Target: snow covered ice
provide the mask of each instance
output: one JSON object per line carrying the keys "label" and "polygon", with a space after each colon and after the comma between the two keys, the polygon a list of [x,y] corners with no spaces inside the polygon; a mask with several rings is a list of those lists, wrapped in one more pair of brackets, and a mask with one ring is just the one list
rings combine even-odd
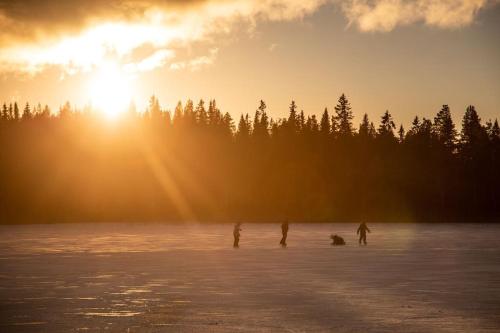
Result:
{"label": "snow covered ice", "polygon": [[[0,226],[0,332],[88,332],[105,330],[109,332],[452,332],[500,332],[500,225],[476,224],[367,224],[373,232],[368,235],[368,246],[358,246],[356,235],[357,224],[291,224],[286,248],[280,248],[281,224],[243,224],[239,249],[232,249],[232,224],[188,224],[88,224]],[[334,248],[329,238],[332,233],[343,237],[348,245]]]}

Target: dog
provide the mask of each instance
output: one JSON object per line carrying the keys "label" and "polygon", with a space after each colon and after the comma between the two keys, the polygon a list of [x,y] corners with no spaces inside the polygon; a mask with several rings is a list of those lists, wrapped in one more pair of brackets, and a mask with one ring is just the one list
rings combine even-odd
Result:
{"label": "dog", "polygon": [[346,245],[346,244],[343,238],[337,235],[331,235],[330,237],[332,240],[332,244],[330,245]]}

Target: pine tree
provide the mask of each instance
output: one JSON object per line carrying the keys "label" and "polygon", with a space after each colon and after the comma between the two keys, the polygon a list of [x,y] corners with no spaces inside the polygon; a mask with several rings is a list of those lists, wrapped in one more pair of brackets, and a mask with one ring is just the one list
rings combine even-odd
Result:
{"label": "pine tree", "polygon": [[310,116],[308,116],[302,129],[302,133],[309,134],[311,131],[312,121]]}
{"label": "pine tree", "polygon": [[268,137],[269,133],[268,134],[269,126],[269,120],[266,111],[267,106],[263,100],[261,100],[258,109],[257,109],[255,114],[253,126],[254,132],[254,136],[258,138]]}
{"label": "pine tree", "polygon": [[42,115],[42,107],[40,103],[39,102],[35,108],[34,107],[33,113],[33,117],[36,118],[40,118]]}
{"label": "pine tree", "polygon": [[401,126],[400,124],[400,127],[398,131],[399,141],[401,143],[403,143],[405,138],[405,131],[402,124]]}
{"label": "pine tree", "polygon": [[188,99],[184,108],[184,113],[183,118],[188,126],[192,126],[196,124],[196,115],[194,111],[194,104],[192,100]]}
{"label": "pine tree", "polygon": [[325,137],[329,135],[331,130],[330,118],[327,107],[326,109],[325,107],[320,123],[320,131],[321,135]]}
{"label": "pine tree", "polygon": [[339,126],[336,117],[332,115],[331,118],[331,134],[334,139],[338,138],[339,134]]}
{"label": "pine tree", "polygon": [[481,120],[478,115],[476,111],[474,106],[470,105],[467,109],[462,121],[461,142],[461,146],[472,146],[480,143],[484,141],[487,135],[486,131],[481,125]]}
{"label": "pine tree", "polygon": [[485,129],[489,137],[489,135],[492,129],[493,125],[493,123],[491,119],[490,119],[488,120],[487,120],[484,126]]}
{"label": "pine tree", "polygon": [[500,141],[500,129],[499,124],[497,119],[496,118],[493,124],[489,133],[489,137],[491,141]]}
{"label": "pine tree", "polygon": [[23,111],[22,119],[24,120],[28,120],[33,118],[32,115],[31,109],[29,103],[26,103],[25,107]]}
{"label": "pine tree", "polygon": [[259,132],[259,128],[261,119],[261,109],[262,103],[263,101],[261,99],[261,104],[257,110],[255,112],[254,119],[253,123],[254,133],[258,133]]}
{"label": "pine tree", "polygon": [[216,100],[214,99],[209,102],[209,106],[207,114],[207,121],[209,126],[218,126],[221,120],[220,113],[216,105]]}
{"label": "pine tree", "polygon": [[204,103],[203,99],[200,99],[195,111],[197,123],[202,126],[208,125],[207,124],[207,120],[208,118],[207,113],[204,106],[205,101]]}
{"label": "pine tree", "polygon": [[367,135],[371,138],[375,138],[377,134],[376,130],[375,129],[374,123],[372,122],[370,122],[370,126],[368,134],[370,135]]}
{"label": "pine tree", "polygon": [[2,120],[6,121],[9,120],[9,112],[6,104],[4,103],[2,107],[2,111],[1,116]]}
{"label": "pine tree", "polygon": [[13,115],[13,119],[17,121],[18,120],[20,119],[20,113],[19,108],[16,101],[14,104]]}
{"label": "pine tree", "polygon": [[68,118],[71,114],[71,105],[68,100],[64,105],[60,107],[59,112],[59,116],[61,119],[66,118]]}
{"label": "pine tree", "polygon": [[162,112],[160,106],[160,104],[158,98],[154,95],[153,94],[150,98],[147,113],[152,121],[157,124],[161,123],[162,116]]}
{"label": "pine tree", "polygon": [[241,115],[240,120],[238,125],[238,129],[236,134],[237,138],[241,140],[245,140],[249,138],[251,134],[251,126],[248,113],[245,116]]}
{"label": "pine tree", "polygon": [[261,104],[261,119],[259,127],[259,129],[264,137],[268,137],[269,135],[269,129],[270,125],[269,118],[266,112],[266,105],[262,100],[261,102],[265,104]]}
{"label": "pine tree", "polygon": [[412,125],[407,135],[410,137],[418,135],[418,134],[420,131],[420,127],[421,125],[420,120],[418,116],[415,116],[414,120],[412,121]]}
{"label": "pine tree", "polygon": [[396,127],[391,115],[387,109],[381,119],[381,123],[378,130],[378,134],[383,137],[389,137],[393,138],[394,137],[394,133],[393,131]]}
{"label": "pine tree", "polygon": [[232,136],[235,128],[234,129],[234,124],[233,120],[231,116],[228,112],[226,112],[223,117],[222,121],[223,127],[223,132],[229,136]]}
{"label": "pine tree", "polygon": [[433,141],[433,125],[431,120],[429,119],[423,118],[419,129],[418,138],[419,142],[425,147],[429,147],[432,145]]}
{"label": "pine tree", "polygon": [[8,110],[9,116],[9,120],[11,120],[15,119],[15,117],[12,103],[10,103],[9,106]]}
{"label": "pine tree", "polygon": [[358,130],[359,136],[360,136],[365,138],[369,136],[370,123],[369,120],[368,115],[365,113],[363,116],[363,117],[362,121],[359,127],[359,132]]}
{"label": "pine tree", "polygon": [[480,200],[480,188],[484,185],[481,181],[481,175],[477,174],[477,169],[480,165],[485,163],[486,151],[489,142],[486,130],[481,124],[481,120],[476,111],[475,107],[470,104],[467,108],[462,121],[462,128],[460,142],[460,149],[461,157],[466,161],[467,169],[470,173],[469,184],[472,184],[471,188],[472,200],[470,206],[475,210]]}
{"label": "pine tree", "polygon": [[319,125],[317,120],[316,115],[313,114],[310,118],[310,125],[309,127],[311,132],[314,134],[319,132]]}
{"label": "pine tree", "polygon": [[181,124],[182,123],[183,115],[183,108],[182,103],[183,102],[179,101],[176,106],[175,111],[174,109],[173,124],[176,126]]}
{"label": "pine tree", "polygon": [[434,119],[433,132],[439,143],[440,143],[450,150],[452,150],[456,143],[456,139],[457,133],[452,119],[450,110],[448,105],[443,105],[442,109],[439,111]]}
{"label": "pine tree", "polygon": [[297,113],[297,106],[293,99],[289,108],[289,115],[287,123],[288,129],[289,129],[291,133],[295,133],[298,131],[299,127],[299,121]]}
{"label": "pine tree", "polygon": [[302,109],[301,111],[298,118],[298,122],[299,126],[298,125],[299,131],[302,131],[304,129],[305,125],[305,117],[304,112]]}
{"label": "pine tree", "polygon": [[51,112],[49,107],[47,106],[49,105],[45,105],[42,111],[42,113],[41,117],[44,118],[49,118],[51,116]]}
{"label": "pine tree", "polygon": [[336,116],[336,120],[338,124],[338,132],[340,136],[344,137],[353,135],[353,129],[352,122],[353,116],[350,104],[344,93],[339,97],[338,103],[335,107]]}

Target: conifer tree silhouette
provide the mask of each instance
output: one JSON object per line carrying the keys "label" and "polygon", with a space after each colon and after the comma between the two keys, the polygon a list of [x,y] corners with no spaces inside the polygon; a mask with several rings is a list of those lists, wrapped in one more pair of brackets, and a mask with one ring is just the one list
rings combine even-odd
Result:
{"label": "conifer tree silhouette", "polygon": [[[388,110],[383,114],[377,129],[365,113],[354,131],[349,101],[342,94],[333,115],[324,107],[320,117],[299,108],[293,99],[285,118],[270,118],[273,113],[262,99],[252,117],[245,113],[237,118],[237,127],[230,112],[222,113],[214,99],[209,99],[206,108],[203,100],[194,105],[192,101],[178,102],[172,112],[162,108],[158,99],[152,95],[146,109],[138,111],[133,103],[123,115],[125,121],[117,121],[113,127],[99,125],[103,118],[90,105],[81,110],[66,101],[54,116],[47,105],[13,102],[0,105],[0,221],[30,221],[34,215],[39,221],[180,220],[233,220],[275,221],[287,218],[299,221],[357,221],[361,218],[394,221],[410,216],[416,221],[497,221],[500,217],[500,127],[497,119],[489,120],[483,125],[474,105],[467,107],[459,131],[454,125],[449,107],[444,104],[432,120],[416,116],[411,124],[397,125]],[[21,113],[17,105],[26,105]]]}
{"label": "conifer tree silhouette", "polygon": [[338,134],[342,137],[350,136],[353,135],[353,129],[352,122],[353,116],[350,104],[344,93],[339,98],[338,103],[335,107],[336,116],[335,119],[338,126]]}

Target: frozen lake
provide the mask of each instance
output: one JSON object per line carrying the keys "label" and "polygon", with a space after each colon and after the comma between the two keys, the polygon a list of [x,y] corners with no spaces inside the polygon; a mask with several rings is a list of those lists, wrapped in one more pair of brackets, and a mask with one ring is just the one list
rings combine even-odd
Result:
{"label": "frozen lake", "polygon": [[[278,224],[244,224],[239,249],[232,249],[232,224],[203,225],[125,224],[79,224],[62,225],[0,226],[0,332],[88,332],[105,330],[109,332],[423,332],[500,332],[500,225],[468,224],[369,224],[368,246],[358,246],[355,233],[357,224],[291,224],[287,249],[277,246],[282,235]],[[343,236],[348,244],[343,247],[331,247],[329,237],[332,232]]]}

